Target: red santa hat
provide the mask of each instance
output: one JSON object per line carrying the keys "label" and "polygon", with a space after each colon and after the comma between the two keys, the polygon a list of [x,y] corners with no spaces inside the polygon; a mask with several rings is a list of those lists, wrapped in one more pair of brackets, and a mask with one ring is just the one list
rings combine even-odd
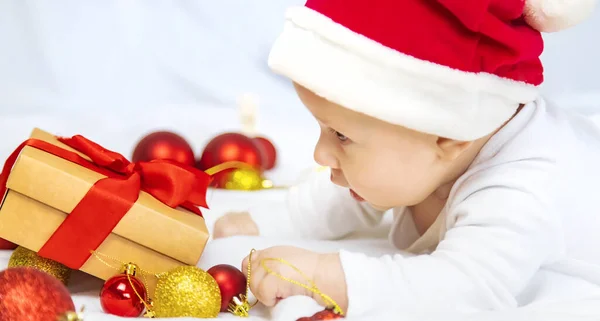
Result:
{"label": "red santa hat", "polygon": [[272,69],[321,96],[346,108],[395,124],[419,131],[459,140],[473,140],[491,133],[511,117],[521,103],[527,103],[537,99],[539,86],[543,81],[543,67],[539,58],[543,50],[543,42],[540,32],[555,31],[570,27],[588,17],[594,6],[594,0],[309,0],[305,6],[293,8],[287,12],[284,30],[275,43],[270,53],[269,64]]}

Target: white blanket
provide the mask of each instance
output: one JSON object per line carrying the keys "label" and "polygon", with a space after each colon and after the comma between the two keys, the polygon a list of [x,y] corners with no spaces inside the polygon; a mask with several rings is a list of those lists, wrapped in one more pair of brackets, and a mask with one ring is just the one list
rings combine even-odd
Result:
{"label": "white blanket", "polygon": [[[324,242],[325,241],[292,240],[283,236],[265,237],[238,237],[210,241],[198,265],[200,268],[207,269],[217,264],[229,264],[239,267],[242,260],[252,248],[260,249],[276,245],[295,245],[321,252],[338,250],[344,248],[375,255],[390,253],[394,251],[385,238],[386,224],[379,229],[350,239]],[[348,320],[466,320],[490,321],[501,320],[600,320],[600,297],[590,297],[564,300],[560,302],[546,302],[508,311],[490,312],[468,315],[444,312],[428,311],[397,311],[392,307],[387,311],[381,311],[381,315],[355,317],[349,316]],[[244,192],[210,191],[209,198],[212,209],[204,212],[210,230],[217,218],[230,209],[239,210],[251,208],[265,204],[272,208],[272,215],[282,214],[284,191]],[[85,306],[85,321],[98,321],[121,320],[123,319],[103,313],[99,301],[98,295],[103,283],[103,281],[77,271],[72,277],[69,287],[75,303],[78,308]],[[309,316],[322,309],[311,299],[303,297],[294,297],[281,301],[274,309],[266,309],[258,304],[251,312],[249,321],[268,320],[295,320],[300,317]],[[11,253],[10,251],[0,251],[0,270],[5,268]],[[218,319],[239,319],[228,313],[222,313]],[[553,283],[548,291],[560,290],[561,283]],[[190,317],[178,320],[192,320]]]}

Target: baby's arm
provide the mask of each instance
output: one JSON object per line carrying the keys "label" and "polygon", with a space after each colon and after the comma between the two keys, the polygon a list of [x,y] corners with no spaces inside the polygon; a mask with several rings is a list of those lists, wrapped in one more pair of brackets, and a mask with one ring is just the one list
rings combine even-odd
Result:
{"label": "baby's arm", "polygon": [[[541,266],[559,257],[563,250],[560,225],[549,200],[520,186],[512,188],[499,185],[485,187],[472,194],[450,211],[449,223],[450,227],[443,240],[432,254],[410,257],[396,255],[373,258],[358,253],[340,252],[340,258],[346,278],[349,314],[356,315],[372,313],[379,309],[392,306],[398,309],[443,307],[465,311],[512,308],[517,306],[515,298],[524,288]],[[510,178],[520,173],[507,174]]]}
{"label": "baby's arm", "polygon": [[[485,173],[481,171],[459,184],[448,205],[446,220],[447,231],[434,253],[408,257],[400,254],[383,256],[378,258],[345,251],[339,253],[323,254],[299,249],[275,247],[260,251],[258,255],[262,257],[280,257],[298,266],[307,273],[321,291],[329,295],[344,308],[348,306],[348,315],[371,315],[383,309],[416,309],[447,308],[464,311],[478,311],[509,308],[517,306],[516,298],[527,285],[541,267],[559,258],[564,252],[561,223],[554,206],[552,165],[542,160],[529,160],[503,167],[497,166]],[[262,303],[273,305],[277,298],[284,298],[295,295],[311,295],[299,287],[292,287],[289,283],[263,273],[250,287]],[[290,278],[297,277],[293,271],[284,267],[275,266],[280,274]]]}
{"label": "baby's arm", "polygon": [[253,209],[251,213],[231,213],[216,221],[214,232],[215,237],[221,237],[241,234],[252,235],[260,234],[267,236],[276,235],[280,236],[319,239],[334,239],[342,237],[354,231],[375,226],[381,222],[384,212],[375,210],[366,203],[360,203],[352,198],[347,188],[343,188],[333,184],[329,178],[330,174],[329,170],[315,171],[301,182],[289,189],[287,197],[287,207],[283,209],[278,209],[269,204]]}

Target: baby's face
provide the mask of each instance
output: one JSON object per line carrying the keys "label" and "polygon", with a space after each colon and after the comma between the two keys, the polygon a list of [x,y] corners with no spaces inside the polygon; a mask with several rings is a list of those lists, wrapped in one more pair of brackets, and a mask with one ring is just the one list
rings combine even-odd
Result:
{"label": "baby's face", "polygon": [[435,136],[421,133],[398,126],[355,112],[323,99],[299,85],[295,85],[300,98],[319,123],[321,130],[320,137],[314,151],[315,160],[321,165],[330,167],[332,172],[331,180],[338,185],[349,188],[359,200],[363,199],[376,208],[384,210],[400,206],[410,206],[420,203],[437,189],[442,183],[445,167],[439,156]]}

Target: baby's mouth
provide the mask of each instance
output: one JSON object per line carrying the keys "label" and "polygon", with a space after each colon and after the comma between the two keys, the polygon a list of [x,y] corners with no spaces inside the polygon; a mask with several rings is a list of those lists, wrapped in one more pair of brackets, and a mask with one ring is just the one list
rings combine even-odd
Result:
{"label": "baby's mouth", "polygon": [[359,202],[361,202],[365,201],[364,198],[363,198],[357,194],[354,190],[350,189],[349,191],[352,197]]}

